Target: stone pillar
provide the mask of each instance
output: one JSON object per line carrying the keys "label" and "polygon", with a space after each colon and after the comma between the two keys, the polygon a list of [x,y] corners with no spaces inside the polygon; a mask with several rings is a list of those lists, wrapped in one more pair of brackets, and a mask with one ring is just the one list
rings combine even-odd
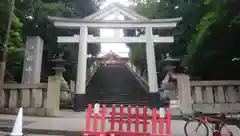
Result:
{"label": "stone pillar", "polygon": [[48,81],[47,99],[46,104],[46,116],[59,116],[60,102],[61,90],[61,86],[63,77],[62,74],[65,70],[65,68],[63,66],[65,61],[62,58],[62,56],[61,53],[58,57],[60,58],[55,58],[51,60],[50,60],[54,65],[53,70],[55,71],[55,75],[53,76],[49,76]]}
{"label": "stone pillar", "polygon": [[35,84],[40,83],[41,69],[42,63],[43,41],[39,36],[35,36],[33,37],[27,37],[25,53],[24,66],[23,68],[22,83],[27,84]]}
{"label": "stone pillar", "polygon": [[189,75],[183,74],[178,74],[178,75],[174,77],[177,79],[177,91],[179,94],[180,109],[182,113],[188,115],[186,114],[191,115],[192,115],[193,111],[192,106],[193,103],[191,93],[190,83],[190,79]]}
{"label": "stone pillar", "polygon": [[82,26],[80,30],[80,41],[79,45],[78,60],[77,76],[76,87],[76,91],[74,101],[74,110],[78,112],[84,110],[86,105],[85,93],[86,85],[86,75],[87,57],[87,44],[88,28],[86,26]]}
{"label": "stone pillar", "polygon": [[47,99],[46,104],[46,116],[59,116],[60,102],[60,93],[61,79],[61,75],[62,71],[61,68],[57,68],[56,66],[55,71],[56,69],[56,74],[53,76],[49,76],[48,81]]}
{"label": "stone pillar", "polygon": [[158,91],[157,75],[156,68],[156,63],[155,56],[154,45],[152,37],[153,37],[152,29],[151,27],[147,27],[145,30],[145,35],[147,39],[146,44],[146,51],[147,63],[148,75],[149,93],[149,107],[152,108],[159,108],[160,106],[160,95]]}

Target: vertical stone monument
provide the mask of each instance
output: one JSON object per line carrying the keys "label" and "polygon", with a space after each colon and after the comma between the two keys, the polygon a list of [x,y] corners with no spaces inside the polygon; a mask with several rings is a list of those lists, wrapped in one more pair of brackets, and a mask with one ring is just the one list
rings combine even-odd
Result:
{"label": "vertical stone monument", "polygon": [[24,64],[23,68],[22,81],[23,84],[35,84],[40,83],[41,72],[42,60],[43,44],[43,40],[38,36],[31,36],[27,37],[27,38],[25,50]]}

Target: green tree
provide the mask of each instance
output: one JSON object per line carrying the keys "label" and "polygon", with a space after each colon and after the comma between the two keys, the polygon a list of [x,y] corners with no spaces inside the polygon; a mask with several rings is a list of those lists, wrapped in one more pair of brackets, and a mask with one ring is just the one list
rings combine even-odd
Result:
{"label": "green tree", "polygon": [[192,34],[191,39],[186,45],[186,54],[184,58],[184,63],[188,65],[190,74],[196,76],[202,77],[204,79],[239,79],[237,75],[240,65],[239,61],[233,61],[233,58],[239,57],[239,49],[240,51],[239,44],[238,35],[237,31],[239,31],[239,24],[236,23],[232,24],[236,18],[239,14],[239,1],[217,1],[213,0],[206,3],[205,2],[206,8],[205,12],[198,23],[195,28],[195,32]]}
{"label": "green tree", "polygon": [[[161,0],[160,2],[146,1],[137,4],[136,10],[137,12],[150,18],[157,18],[184,17],[172,34],[175,36],[175,43],[167,47],[163,44],[159,45],[155,47],[156,60],[161,60],[161,53],[170,52],[174,56],[179,56],[182,60],[182,65],[188,67],[187,72],[191,75],[200,77],[204,79],[239,79],[238,74],[240,63],[237,58],[239,58],[239,42],[238,38],[240,14],[239,13],[240,6],[239,1],[211,0],[177,0]],[[135,47],[130,51],[135,52],[143,52]],[[142,60],[143,57],[137,56],[135,54],[134,60]],[[160,33],[160,31],[155,33]]]}
{"label": "green tree", "polygon": [[[87,0],[89,1],[81,0],[16,0],[13,21],[11,28],[9,41],[8,48],[8,58],[6,76],[6,80],[14,80],[20,81],[22,68],[22,62],[24,54],[24,44],[27,36],[41,36],[44,40],[43,65],[43,76],[45,77],[49,75],[49,61],[52,57],[52,54],[56,54],[59,50],[59,46],[56,42],[57,36],[62,35],[71,35],[76,32],[72,30],[66,30],[56,29],[47,18],[47,16],[72,17],[78,18],[82,18],[98,10],[100,5],[103,0]],[[2,48],[4,40],[7,28],[9,0],[0,0],[0,42]],[[88,52],[89,54],[96,55],[100,50],[99,45],[90,45]],[[75,64],[72,63],[73,59],[66,59],[70,61],[66,64],[70,64],[72,68]],[[93,33],[100,33],[94,30]],[[73,58],[77,58],[76,56]]]}
{"label": "green tree", "polygon": [[[177,0],[161,0],[160,2],[158,0],[154,1],[143,1],[145,2],[139,1],[134,1],[138,4],[135,8],[136,12],[150,19],[158,19],[178,17],[181,12],[179,5],[182,4],[181,0],[177,2],[175,1]],[[140,69],[146,69],[146,56],[145,45],[140,44],[130,44],[131,58],[132,61],[135,65],[140,67]],[[155,52],[156,60],[157,64],[160,60],[162,60],[165,53],[170,52],[169,50],[169,46],[171,47],[175,46],[172,44],[168,44],[160,43],[162,44],[157,44],[155,47]],[[169,30],[167,31],[163,31],[153,30],[154,34],[163,35],[165,36],[169,35]],[[133,36],[136,33],[129,31],[128,31],[124,34]],[[140,30],[138,31],[141,33],[144,31]]]}

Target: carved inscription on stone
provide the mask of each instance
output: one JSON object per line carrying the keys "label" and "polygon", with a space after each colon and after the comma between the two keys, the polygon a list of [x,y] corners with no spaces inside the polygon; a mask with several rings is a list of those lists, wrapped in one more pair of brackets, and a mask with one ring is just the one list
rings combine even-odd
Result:
{"label": "carved inscription on stone", "polygon": [[32,84],[40,82],[41,64],[42,58],[42,54],[43,42],[40,37],[28,37],[26,44],[25,56],[24,63],[23,74],[22,81],[23,83]]}

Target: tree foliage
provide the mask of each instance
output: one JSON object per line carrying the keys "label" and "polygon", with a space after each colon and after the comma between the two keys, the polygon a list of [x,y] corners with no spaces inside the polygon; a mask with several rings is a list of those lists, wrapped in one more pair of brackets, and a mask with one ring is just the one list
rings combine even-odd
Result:
{"label": "tree foliage", "polygon": [[[238,33],[240,28],[239,22],[240,18],[240,2],[235,0],[230,1],[222,0],[163,0],[159,1],[147,1],[139,3],[136,8],[137,12],[151,19],[158,19],[176,17],[182,17],[182,20],[171,34],[175,36],[175,42],[170,46],[156,46],[155,49],[155,53],[157,61],[161,60],[163,58],[161,54],[163,52],[170,52],[173,56],[180,57],[182,61],[182,66],[188,67],[187,71],[190,75],[200,77],[203,79],[239,79],[236,73],[238,73],[240,65],[239,58],[239,54],[240,48],[238,39],[239,35]],[[140,52],[141,47],[135,47],[130,51],[135,52]],[[132,58],[136,61],[142,60],[145,57],[138,57]]]}
{"label": "tree foliage", "polygon": [[[166,53],[170,52],[173,57],[180,57],[182,66],[188,67],[187,71],[190,75],[200,77],[203,79],[239,79],[240,57],[239,53],[240,47],[239,35],[240,25],[240,2],[236,0],[149,0],[132,0],[138,5],[134,8],[137,12],[151,19],[156,19],[182,17],[182,21],[178,24],[177,28],[170,32],[162,30],[154,30],[154,34],[165,36],[171,35],[175,36],[175,42],[172,44],[159,44],[155,46],[155,53],[157,64],[164,58]],[[48,61],[52,58],[52,54],[55,54],[61,51],[64,52],[64,58],[66,62],[67,73],[74,71],[70,74],[66,74],[67,79],[72,79],[76,73],[77,45],[57,45],[56,40],[57,36],[70,35],[78,33],[78,31],[57,29],[48,21],[47,16],[71,17],[78,18],[82,18],[98,10],[103,0],[20,0],[16,0],[15,9],[10,34],[8,49],[8,58],[6,76],[8,80],[15,80],[20,81],[22,68],[22,64],[24,53],[24,45],[27,35],[40,36],[44,39],[43,72],[44,77],[49,76],[49,70]],[[145,45],[141,44],[129,44],[131,55],[131,60],[138,66],[142,68],[142,70],[146,69],[146,60]],[[7,26],[9,6],[9,0],[0,0],[0,44],[2,45],[4,41]],[[89,54],[95,55],[100,51],[100,46],[95,44],[90,44],[88,50]],[[131,36],[136,35],[135,31],[129,29],[125,34]],[[94,30],[89,30],[91,34],[99,35],[99,31]],[[143,33],[143,30],[138,30],[139,33]],[[158,65],[159,70],[162,65]]]}
{"label": "tree foliage", "polygon": [[[44,41],[43,64],[42,74],[44,78],[45,77],[49,76],[49,69],[51,69],[49,66],[49,60],[52,59],[52,55],[60,52],[61,51],[65,53],[66,64],[67,70],[73,71],[71,70],[74,69],[77,56],[76,50],[77,46],[75,45],[59,45],[56,43],[57,39],[57,36],[66,35],[72,35],[78,33],[78,31],[57,29],[50,23],[46,16],[71,17],[78,18],[82,18],[98,10],[100,5],[104,1],[102,0],[42,0],[16,0],[13,21],[11,28],[9,41],[8,48],[8,53],[6,75],[6,80],[21,81],[22,66],[24,54],[24,49],[25,43],[27,36],[40,36]],[[0,44],[2,48],[3,46],[7,25],[9,8],[10,4],[10,0],[0,0]],[[100,50],[100,46],[96,44],[91,44],[88,49],[88,53],[94,55],[98,54]],[[98,34],[99,32],[95,30],[91,30],[91,33]],[[75,56],[70,56],[67,54],[75,54]],[[75,48],[70,49],[70,46],[74,46]],[[72,77],[66,75],[68,79]]]}

